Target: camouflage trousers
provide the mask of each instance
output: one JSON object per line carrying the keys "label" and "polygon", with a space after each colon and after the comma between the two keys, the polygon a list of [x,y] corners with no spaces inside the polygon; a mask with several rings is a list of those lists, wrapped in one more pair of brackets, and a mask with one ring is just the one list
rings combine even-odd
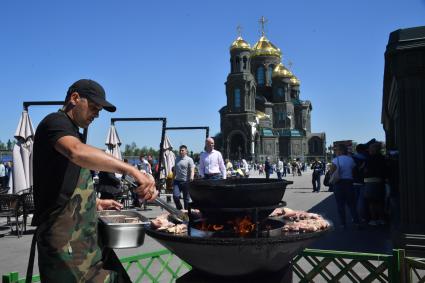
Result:
{"label": "camouflage trousers", "polygon": [[91,176],[89,170],[81,168],[80,174],[78,182],[73,194],[68,202],[65,206],[53,212],[43,224],[39,226],[37,233],[38,263],[42,282],[59,282],[63,283],[84,282],[117,282],[117,272],[104,269],[104,263],[102,260],[102,251],[98,244],[97,229],[96,197]]}

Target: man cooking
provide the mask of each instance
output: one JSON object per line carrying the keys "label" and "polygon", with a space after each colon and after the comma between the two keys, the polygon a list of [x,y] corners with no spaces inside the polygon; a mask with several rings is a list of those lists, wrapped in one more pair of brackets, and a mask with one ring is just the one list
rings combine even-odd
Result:
{"label": "man cooking", "polygon": [[[42,120],[37,128],[34,140],[33,170],[35,211],[33,225],[39,226],[34,236],[37,242],[39,270],[42,282],[126,282],[130,280],[112,250],[103,249],[98,245],[97,224],[97,210],[112,209],[121,209],[121,204],[113,200],[107,199],[97,199],[93,186],[90,170],[114,172],[133,176],[140,185],[136,190],[140,198],[151,200],[157,197],[154,180],[130,165],[119,160],[101,150],[85,144],[78,128],[87,128],[99,114],[102,109],[111,112],[115,111],[116,107],[107,101],[103,87],[95,81],[87,79],[81,79],[70,86],[68,90],[63,108],[55,113],[51,113]],[[111,265],[111,258],[115,259]]]}

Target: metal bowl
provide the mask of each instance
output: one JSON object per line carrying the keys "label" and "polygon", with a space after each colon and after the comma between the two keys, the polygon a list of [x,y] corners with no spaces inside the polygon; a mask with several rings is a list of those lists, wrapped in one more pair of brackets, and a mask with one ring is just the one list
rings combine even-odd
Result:
{"label": "metal bowl", "polygon": [[230,208],[244,208],[270,206],[278,204],[283,198],[287,185],[291,184],[294,182],[284,180],[256,178],[251,178],[247,179],[236,179],[214,180],[196,180],[192,182],[183,183],[185,187],[186,185],[193,202],[204,208]]}
{"label": "metal bowl", "polygon": [[[98,211],[98,230],[102,244],[107,247],[112,248],[134,248],[143,245],[145,236],[145,225],[149,222],[147,218],[142,215],[138,212],[133,210],[123,210],[119,211],[111,210],[107,210],[103,211]],[[127,217],[133,218],[137,218],[139,221],[139,223],[112,223],[108,221],[108,217],[120,216],[118,215],[123,215]]]}
{"label": "metal bowl", "polygon": [[211,274],[222,276],[239,276],[251,274],[258,272],[276,272],[287,266],[291,259],[304,248],[308,246],[321,236],[328,232],[332,228],[330,227],[325,230],[309,233],[288,233],[284,235],[267,238],[212,238],[207,235],[188,236],[186,235],[175,235],[147,228],[146,233],[170,250],[180,258],[198,270]]}

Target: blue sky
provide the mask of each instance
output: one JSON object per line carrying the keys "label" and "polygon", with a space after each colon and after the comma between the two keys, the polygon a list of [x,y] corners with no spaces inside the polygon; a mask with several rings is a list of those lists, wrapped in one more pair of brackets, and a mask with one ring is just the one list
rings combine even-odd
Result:
{"label": "blue sky", "polygon": [[[243,26],[242,36],[252,45],[260,38],[258,19],[262,16],[267,17],[266,36],[282,50],[284,64],[293,63],[292,71],[301,81],[301,98],[313,102],[312,130],[316,132],[326,131],[328,143],[334,140],[351,139],[360,142],[375,138],[383,140],[384,134],[380,121],[384,63],[384,53],[390,32],[402,28],[425,25],[425,1],[366,0],[350,1],[325,0],[321,1],[302,0],[294,1],[135,1],[89,0],[75,1],[41,0],[37,1],[1,0],[0,5],[0,110],[0,140],[4,142],[13,137],[24,101],[43,100],[62,100],[70,84],[81,78],[92,78],[104,85],[108,97],[118,108],[117,113],[102,112],[89,131],[89,143],[103,148],[111,117],[167,117],[169,126],[209,126],[213,135],[220,131],[219,109],[226,104],[224,83],[229,71],[229,46],[237,36],[236,25]],[[160,136],[160,123],[132,123],[117,123],[117,130],[123,142],[158,147]],[[172,131],[169,135],[173,145],[186,144],[196,152],[202,149],[204,137],[203,131]],[[35,127],[47,113],[55,111],[57,107],[34,107],[29,110]]]}

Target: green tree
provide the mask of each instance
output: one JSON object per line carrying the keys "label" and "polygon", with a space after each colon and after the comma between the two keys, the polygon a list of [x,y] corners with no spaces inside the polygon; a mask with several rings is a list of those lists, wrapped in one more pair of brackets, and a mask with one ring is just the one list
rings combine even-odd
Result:
{"label": "green tree", "polygon": [[16,142],[13,142],[9,139],[7,143],[7,150],[11,151],[12,150],[15,143]]}
{"label": "green tree", "polygon": [[135,142],[130,143],[132,144],[127,144],[124,146],[124,150],[123,155],[126,156],[138,156],[142,153],[144,153],[146,155],[151,155],[156,159],[158,158],[159,154],[159,150],[157,150],[151,147],[144,146],[141,148],[139,148]]}

